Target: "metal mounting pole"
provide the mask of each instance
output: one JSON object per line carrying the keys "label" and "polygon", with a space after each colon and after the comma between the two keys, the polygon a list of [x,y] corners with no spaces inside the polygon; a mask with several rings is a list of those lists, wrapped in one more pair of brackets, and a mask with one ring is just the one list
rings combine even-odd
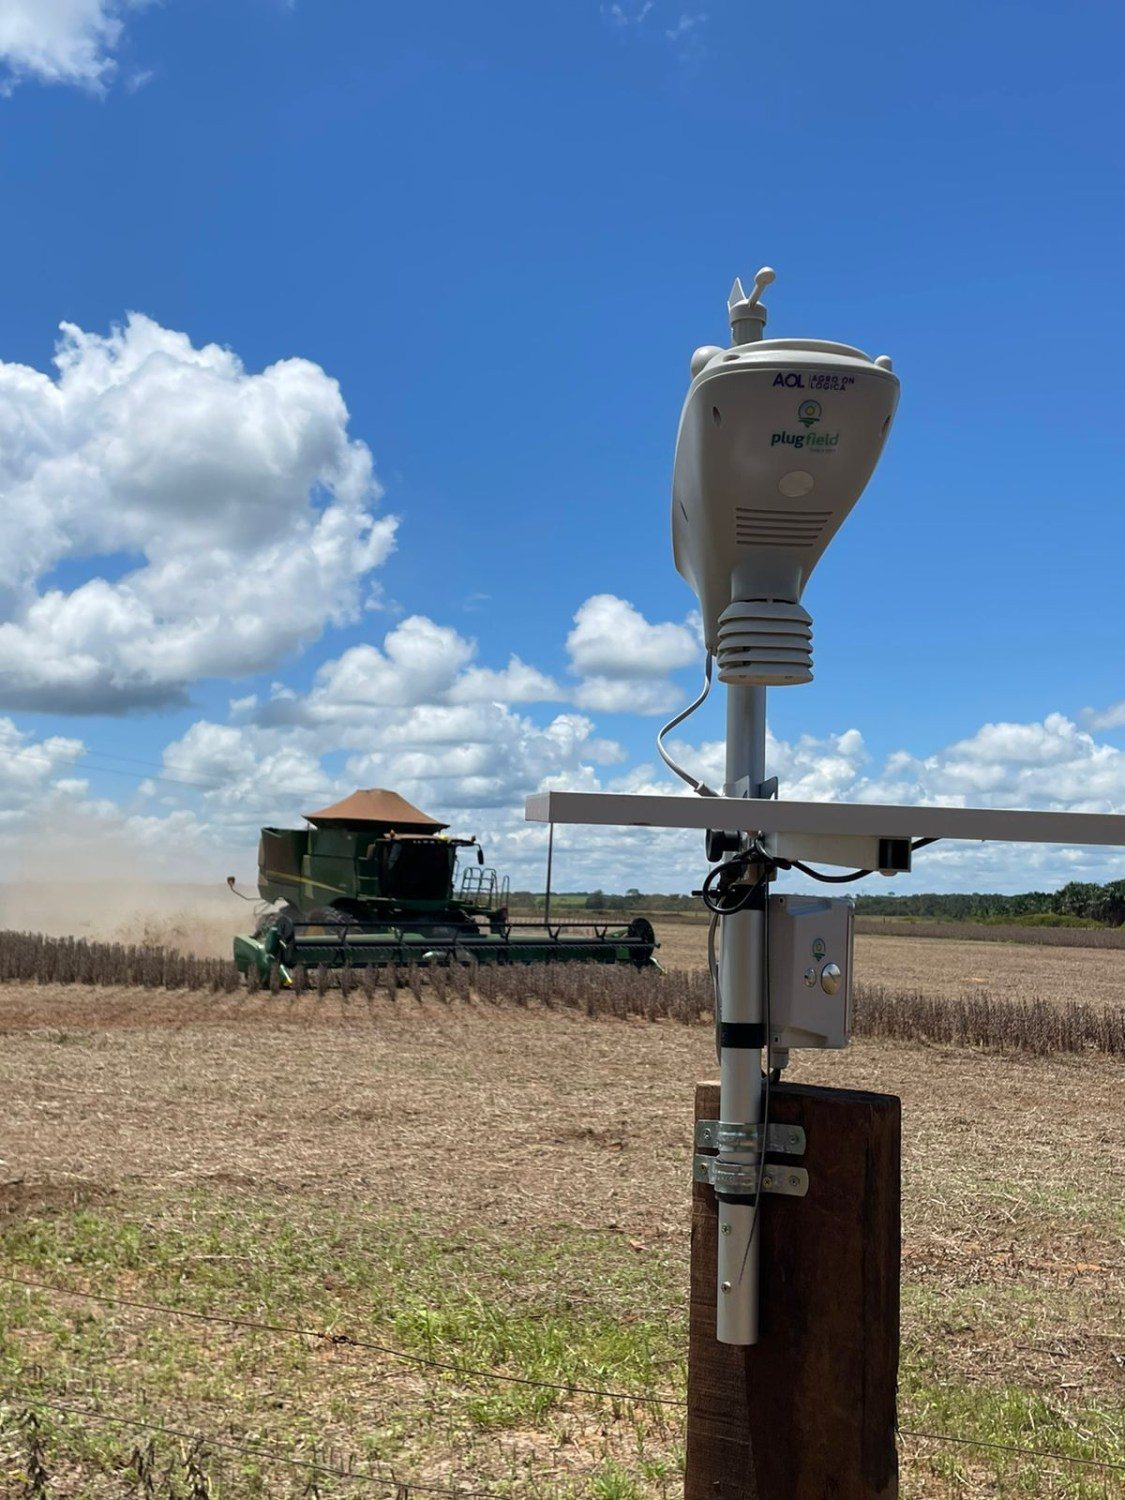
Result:
{"label": "metal mounting pole", "polygon": [[544,926],[549,927],[550,921],[553,851],[554,824],[552,821],[549,825],[549,835],[547,861],[544,921]]}
{"label": "metal mounting pole", "polygon": [[[719,972],[721,1004],[720,1023],[720,1120],[755,1126],[762,1116],[761,1054],[765,1043],[765,918],[764,897],[760,905],[721,919]],[[719,1195],[717,1337],[720,1342],[739,1345],[755,1344],[758,1336],[758,1274],[760,1234],[753,1232],[756,1206],[752,1194]],[[765,777],[766,688],[729,685],[727,701],[726,780],[726,796],[755,796]],[[752,1163],[758,1158],[754,1150],[720,1151],[720,1161]]]}

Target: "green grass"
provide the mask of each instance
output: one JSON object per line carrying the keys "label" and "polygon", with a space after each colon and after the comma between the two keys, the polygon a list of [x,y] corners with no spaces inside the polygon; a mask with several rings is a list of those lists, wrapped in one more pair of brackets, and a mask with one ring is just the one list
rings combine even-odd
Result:
{"label": "green grass", "polygon": [[[459,1473],[464,1457],[497,1450],[496,1435],[556,1432],[561,1443],[590,1411],[608,1432],[603,1465],[587,1474],[606,1496],[661,1495],[675,1489],[681,1413],[552,1389],[576,1385],[646,1394],[683,1391],[683,1317],[669,1269],[650,1253],[643,1261],[617,1236],[560,1231],[449,1238],[418,1222],[365,1213],[363,1207],[194,1194],[131,1204],[127,1213],[102,1205],[11,1220],[0,1233],[0,1260],[26,1277],[201,1313],[315,1329],[334,1339],[285,1337],[0,1285],[0,1385],[11,1394],[2,1441],[15,1454],[26,1437],[15,1429],[22,1391],[155,1421],[311,1456],[328,1445],[362,1468],[394,1463],[396,1472],[413,1473],[444,1455]],[[129,1431],[91,1427],[46,1409],[38,1413],[49,1463],[92,1471],[94,1487],[119,1475]],[[288,1494],[273,1465],[211,1455],[211,1470],[238,1494]],[[444,1364],[500,1371],[544,1386],[490,1381],[396,1362],[348,1341],[370,1340]],[[526,1480],[492,1470],[497,1493],[527,1494]],[[323,1494],[349,1493],[354,1486],[324,1476]],[[177,1445],[160,1440],[158,1461],[167,1468]]]}
{"label": "green grass", "polygon": [[[1124,1475],[1093,1466],[1095,1461],[1125,1464],[1125,1426],[1114,1387],[1116,1375],[1088,1367],[1082,1335],[1103,1338],[1114,1315],[1115,1299],[1104,1291],[1096,1303],[1092,1286],[1063,1282],[1046,1288],[1032,1277],[1020,1276],[1009,1282],[908,1283],[903,1287],[899,1419],[902,1429],[947,1434],[998,1448],[947,1445],[904,1437],[905,1472],[904,1497],[926,1493],[921,1484],[926,1477],[944,1482],[952,1495],[960,1492],[1098,1500],[1125,1492]],[[1084,1376],[1086,1397],[1068,1398],[1062,1388],[1048,1390],[1004,1380],[1004,1352],[1013,1371],[1027,1367],[1027,1349],[1061,1343],[1076,1344],[1069,1384]],[[982,1368],[978,1379],[964,1376],[982,1349],[990,1351],[992,1368]],[[1058,1463],[1000,1450],[1005,1446],[1061,1455]],[[1089,1461],[1089,1468],[1065,1459]]]}
{"label": "green grass", "polygon": [[[907,1437],[903,1440],[917,1468],[948,1481],[954,1494],[970,1475],[987,1475],[997,1495],[1066,1497],[1070,1500],[1105,1500],[1106,1495],[1122,1493],[1121,1475],[1092,1465],[1097,1461],[1125,1465],[1125,1439],[1119,1415],[1105,1408],[1085,1408],[1056,1403],[1044,1394],[1020,1388],[925,1382],[907,1365],[900,1383],[900,1427],[912,1431],[951,1434],[980,1443],[982,1447],[955,1447]],[[1038,1454],[1058,1454],[1060,1462],[1002,1451],[1004,1447],[1029,1449]],[[904,1498],[922,1489],[904,1485]],[[1090,1467],[1064,1460],[1086,1460]]]}
{"label": "green grass", "polygon": [[[381,1493],[381,1489],[323,1473],[315,1478],[260,1455],[191,1448],[195,1432],[347,1469],[466,1483],[520,1500],[639,1500],[676,1495],[682,1483],[682,1412],[403,1365],[348,1341],[367,1339],[443,1363],[500,1371],[534,1381],[683,1396],[686,1328],[683,1266],[650,1250],[638,1254],[620,1235],[582,1233],[535,1223],[467,1238],[362,1202],[253,1197],[228,1191],[137,1196],[0,1220],[0,1264],[25,1277],[200,1313],[293,1325],[335,1338],[280,1336],[0,1285],[0,1475],[28,1476],[36,1454],[51,1482],[41,1494],[89,1497],[146,1494],[182,1500]],[[1125,1437],[1110,1401],[966,1376],[964,1352],[1083,1326],[1083,1287],[1042,1288],[1016,1281],[976,1285],[910,1284],[904,1288],[900,1421],[902,1428],[1125,1464]],[[968,1494],[1100,1500],[1121,1492],[1120,1475],[1002,1452],[903,1438],[903,1497]],[[100,1426],[34,1404],[36,1396],[119,1416],[124,1426]],[[140,1420],[182,1428],[185,1439],[147,1433]],[[12,1494],[36,1493],[26,1476]]]}

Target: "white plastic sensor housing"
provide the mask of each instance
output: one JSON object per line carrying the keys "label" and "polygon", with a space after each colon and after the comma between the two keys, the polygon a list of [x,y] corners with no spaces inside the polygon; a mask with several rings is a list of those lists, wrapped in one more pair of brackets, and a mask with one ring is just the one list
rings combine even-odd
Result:
{"label": "white plastic sensor housing", "polygon": [[681,416],[674,463],[672,523],[675,564],[700,599],[706,645],[716,655],[720,681],[747,685],[783,685],[811,680],[811,619],[799,602],[808,577],[871,478],[898,405],[899,383],[886,356],[874,359],[849,345],[812,339],[762,339],[767,311],[757,298],[774,275],[765,267],[748,298],[736,280],[729,306],[734,344],[727,350],[705,345],[693,355],[691,383]]}

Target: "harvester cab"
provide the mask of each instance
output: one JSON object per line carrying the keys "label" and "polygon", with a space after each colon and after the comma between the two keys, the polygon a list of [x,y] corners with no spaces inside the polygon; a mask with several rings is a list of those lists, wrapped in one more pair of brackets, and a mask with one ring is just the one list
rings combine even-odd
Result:
{"label": "harvester cab", "polygon": [[[637,916],[624,930],[593,923],[514,922],[510,919],[508,881],[487,865],[477,838],[451,838],[444,823],[431,818],[392,791],[359,790],[336,804],[306,816],[306,829],[262,828],[259,846],[259,894],[266,904],[252,934],[235,937],[234,956],[239,969],[267,979],[276,971],[284,984],[297,966],[335,969],[458,962],[533,963],[582,959],[604,962],[630,961],[640,967],[654,966],[655,937],[647,919]],[[463,850],[476,853],[461,869],[458,882],[458,853]]]}

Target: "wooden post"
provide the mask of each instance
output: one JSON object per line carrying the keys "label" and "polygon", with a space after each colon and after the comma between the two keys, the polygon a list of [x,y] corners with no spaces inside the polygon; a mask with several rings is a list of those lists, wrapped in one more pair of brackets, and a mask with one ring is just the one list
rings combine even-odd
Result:
{"label": "wooden post", "polygon": [[[757,1231],[761,1236],[761,1338],[754,1347],[721,1345],[715,1338],[717,1206],[710,1186],[694,1185],[685,1500],[894,1500],[898,1492],[895,1432],[899,1329],[900,1218],[900,1101],[893,1096],[780,1083],[771,1090],[770,1121],[804,1126],[809,1187],[806,1198],[765,1195]],[[702,1082],[696,1089],[696,1119],[718,1119],[719,1084]]]}

